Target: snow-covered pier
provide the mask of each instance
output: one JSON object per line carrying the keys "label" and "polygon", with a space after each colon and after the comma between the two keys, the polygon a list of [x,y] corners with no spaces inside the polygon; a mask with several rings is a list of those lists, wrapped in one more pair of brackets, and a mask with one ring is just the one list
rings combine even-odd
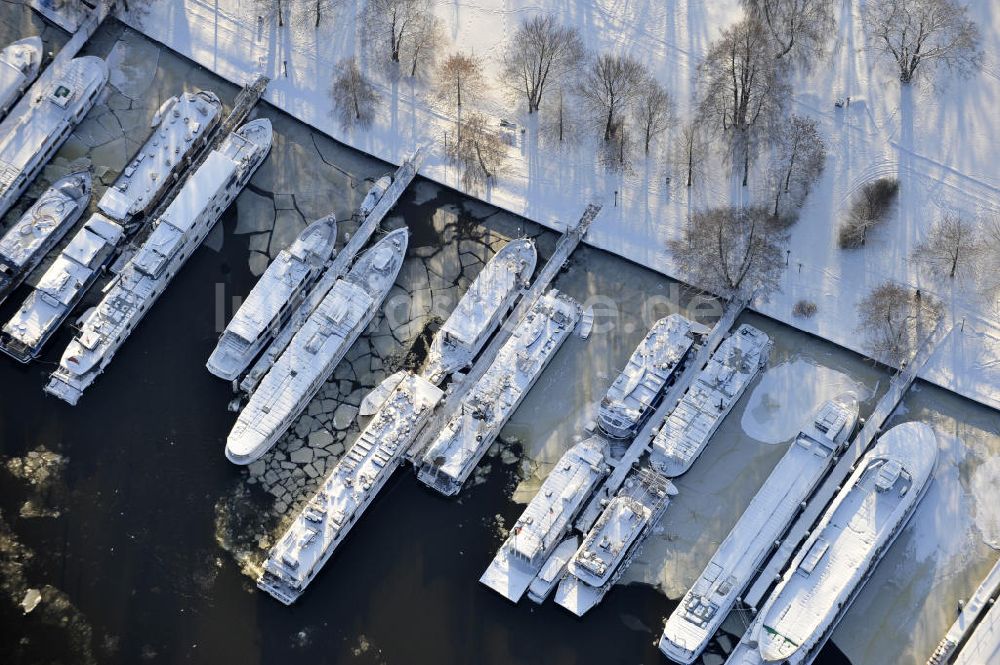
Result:
{"label": "snow-covered pier", "polygon": [[770,590],[777,582],[799,544],[807,537],[826,507],[852,472],[857,461],[861,458],[881,432],[882,427],[899,404],[921,370],[952,330],[943,323],[939,323],[906,366],[892,377],[888,392],[882,397],[858,434],[845,449],[839,461],[830,474],[809,500],[808,504],[789,529],[782,542],[741,600],[753,610],[758,609]]}
{"label": "snow-covered pier", "polygon": [[252,366],[239,385],[239,390],[248,395],[253,392],[312,312],[323,300],[336,281],[346,273],[356,255],[364,246],[386,215],[396,204],[417,173],[424,157],[424,150],[419,148],[412,157],[400,165],[392,177],[392,182],[350,239],[335,257],[305,299],[292,314],[283,329],[276,335],[264,352]]}
{"label": "snow-covered pier", "polygon": [[[1000,647],[997,641],[1000,637],[996,624],[1000,622],[1000,613],[993,610],[997,597],[1000,592],[1000,561],[997,561],[966,604],[957,618],[928,660],[926,665],[945,665],[956,662],[961,662],[963,658],[970,658],[984,641],[978,637],[981,626],[985,628],[984,632],[993,632],[995,649]],[[989,662],[988,658],[981,660],[969,660],[966,662]],[[981,652],[973,655],[981,657],[987,654]],[[964,643],[967,648],[958,649]],[[958,657],[954,658],[957,651]]]}
{"label": "snow-covered pier", "polygon": [[419,466],[423,452],[429,447],[439,433],[461,407],[464,397],[483,377],[490,368],[500,351],[528,313],[547,291],[550,284],[581,241],[592,223],[602,209],[601,204],[588,204],[576,226],[566,231],[558,242],[552,254],[531,286],[518,301],[510,315],[477,359],[468,373],[457,385],[453,383],[444,404],[432,418],[428,425],[417,439],[407,456],[410,461]]}
{"label": "snow-covered pier", "polygon": [[602,502],[613,496],[621,486],[629,472],[648,451],[653,438],[669,413],[676,405],[721,343],[745,307],[745,303],[741,301],[733,301],[727,306],[721,318],[706,336],[692,361],[688,362],[676,381],[668,390],[659,406],[633,440],[620,459],[609,459],[608,462],[614,469],[581,513],[575,525],[579,531],[586,533],[597,519],[603,509]]}

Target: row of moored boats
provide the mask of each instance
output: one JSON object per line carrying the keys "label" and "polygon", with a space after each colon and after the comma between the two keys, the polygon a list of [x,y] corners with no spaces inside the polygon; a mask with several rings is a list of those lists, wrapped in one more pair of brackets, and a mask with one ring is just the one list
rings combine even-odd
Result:
{"label": "row of moored boats", "polygon": [[[618,580],[679,491],[672,481],[689,470],[767,361],[772,342],[763,331],[741,324],[723,339],[699,368],[692,365],[710,336],[704,328],[675,313],[655,323],[599,404],[596,433],[568,448],[526,507],[480,581],[515,603],[525,594],[536,604],[550,598],[580,616],[596,605]],[[457,494],[570,333],[586,326],[588,315],[577,301],[553,289],[536,293],[502,334],[497,331],[519,298],[527,298],[538,255],[530,239],[514,239],[487,263],[438,332],[422,372],[396,372],[364,399],[360,415],[371,416],[346,454],[334,465],[270,551],[257,585],[287,605],[299,597],[403,460],[412,459],[419,481],[447,496]],[[45,391],[75,405],[250,179],[270,150],[272,132],[268,120],[252,120],[215,143],[153,220],[146,218],[198,155],[221,118],[222,104],[210,91],[173,96],[156,112],[150,137],[40,278],[0,335],[0,349],[22,362],[33,360],[94,283],[117,260],[118,266],[96,305],[85,312]],[[332,214],[313,222],[271,263],[230,321],[207,361],[208,371],[234,384],[265,351],[274,359],[248,396],[226,441],[226,457],[238,464],[250,464],[265,455],[303,411],[380,309],[400,271],[409,242],[406,228],[388,232],[358,256],[341,256],[335,275],[337,223]],[[860,461],[779,580],[729,660],[734,664],[811,662],[926,492],[938,456],[935,435],[928,425],[908,423],[887,431]],[[659,649],[672,660],[689,664],[698,658],[846,446],[859,420],[856,397],[845,394],[825,404],[803,428],[664,626]],[[96,57],[75,58],[40,89],[30,87],[40,68],[41,43],[34,37],[0,51],[0,117],[11,111],[0,125],[0,215],[10,209],[95,101],[108,80],[107,63]],[[0,239],[0,301],[16,289],[77,224],[89,207],[94,183],[83,171],[55,181]],[[412,176],[395,176],[379,178],[361,205],[361,221],[386,211]],[[464,375],[496,335],[505,335],[477,374]],[[423,450],[415,447],[428,424],[436,423]],[[657,413],[650,441],[638,440]],[[142,238],[123,256],[123,245],[133,237]]]}

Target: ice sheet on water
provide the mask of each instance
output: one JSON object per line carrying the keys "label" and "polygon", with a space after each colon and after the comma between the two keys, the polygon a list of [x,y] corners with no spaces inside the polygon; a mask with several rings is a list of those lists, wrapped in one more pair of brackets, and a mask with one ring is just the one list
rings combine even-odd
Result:
{"label": "ice sheet on water", "polygon": [[156,72],[159,56],[159,48],[150,41],[137,36],[130,40],[129,35],[133,33],[126,32],[124,37],[115,44],[107,58],[110,71],[110,83],[125,96],[134,100],[141,99],[152,83]]}
{"label": "ice sheet on water", "polygon": [[800,357],[767,369],[757,386],[753,390],[741,421],[742,430],[750,437],[763,443],[776,444],[788,442],[808,424],[809,420],[823,403],[847,391],[853,392],[862,403],[873,395],[873,390],[842,372]]}

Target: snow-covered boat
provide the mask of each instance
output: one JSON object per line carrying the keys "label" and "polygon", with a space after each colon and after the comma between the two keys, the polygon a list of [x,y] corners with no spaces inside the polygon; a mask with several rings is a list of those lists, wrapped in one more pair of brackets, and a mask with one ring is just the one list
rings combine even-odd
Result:
{"label": "snow-covered boat", "polygon": [[392,183],[392,174],[385,174],[376,180],[371,186],[359,207],[359,213],[362,218],[367,217],[372,211]]}
{"label": "snow-covered boat", "polygon": [[605,433],[613,438],[624,439],[634,436],[659,404],[676,371],[681,365],[695,341],[691,321],[678,314],[671,314],[655,323],[630,357],[625,368],[613,382],[600,404],[598,415],[598,424]]}
{"label": "snow-covered boat", "polygon": [[440,383],[447,375],[469,365],[501,322],[516,298],[527,285],[535,268],[537,257],[534,242],[529,239],[517,239],[510,242],[495,254],[480,272],[435,337],[430,347],[423,375],[436,384]]}
{"label": "snow-covered boat", "polygon": [[840,451],[854,430],[858,417],[858,402],[853,394],[845,394],[824,404],[808,427],[798,435],[693,585],[667,620],[658,647],[668,658],[681,663],[694,663],[720,626],[778,541],[787,530],[800,508],[833,466]]}
{"label": "snow-covered boat", "polygon": [[577,324],[582,308],[576,301],[552,289],[536,302],[498,352],[492,364],[461,401],[455,414],[429,446],[420,463],[417,477],[425,484],[446,495],[456,495],[500,431]]}
{"label": "snow-covered boat", "polygon": [[249,464],[268,451],[308,404],[379,310],[402,266],[408,242],[408,231],[404,227],[388,234],[360,257],[347,275],[335,283],[267,373],[239,416],[227,439],[225,454],[235,464]]}
{"label": "snow-covered boat", "polygon": [[3,327],[0,337],[0,349],[23,364],[37,357],[48,340],[65,320],[113,258],[124,233],[122,227],[99,213],[94,213],[70,241],[40,279],[34,290],[29,294],[19,309]]}
{"label": "snow-covered boat", "polygon": [[98,208],[109,217],[126,226],[150,212],[179,174],[183,172],[211,133],[221,116],[222,104],[212,91],[199,91],[169,98],[160,106],[151,123],[153,131],[144,144],[114,182],[105,192],[98,203]]}
{"label": "snow-covered boat", "polygon": [[8,211],[92,107],[108,80],[109,71],[105,60],[92,55],[72,59],[54,79],[41,90],[42,80],[32,87],[27,95],[0,124],[0,217]]}
{"label": "snow-covered boat", "polygon": [[65,176],[54,183],[41,196],[0,239],[0,303],[4,300],[10,292],[17,288],[76,223],[87,208],[91,195],[92,181],[89,172],[80,172]]}
{"label": "snow-covered boat", "polygon": [[36,78],[39,72],[43,53],[43,45],[39,36],[32,36],[12,43],[0,51],[0,119],[2,119]]}
{"label": "snow-covered boat", "polygon": [[568,564],[579,547],[580,539],[578,535],[573,535],[559,543],[544,564],[536,577],[532,580],[527,593],[529,600],[537,604],[542,604],[552,593],[564,575]]}
{"label": "snow-covered boat", "polygon": [[396,387],[347,452],[326,477],[318,490],[271,550],[257,583],[259,587],[287,606],[298,598],[360,518],[402,460],[406,451],[443,394],[440,389],[418,376],[408,374]]}
{"label": "snow-covered boat", "polygon": [[928,488],[938,455],[937,439],[931,427],[923,423],[911,422],[894,427],[880,437],[876,444],[862,459],[793,560],[730,659],[730,663],[781,663],[785,665],[806,665],[814,659],[915,510]]}
{"label": "snow-covered boat", "polygon": [[268,119],[257,119],[246,124],[227,136],[219,148],[211,152],[196,172],[192,174],[162,215],[154,223],[153,229],[137,251],[105,290],[102,301],[83,318],[80,333],[71,341],[44,391],[74,405],[84,391],[105,369],[121,346],[211,230],[221,215],[235,199],[269,152],[272,140],[272,128]]}
{"label": "snow-covered boat", "polygon": [[639,468],[626,477],[621,489],[610,501],[593,526],[585,536],[580,547],[567,564],[566,575],[559,583],[554,601],[580,617],[598,603],[626,569],[646,536],[658,522],[677,491],[672,482],[650,468]]}
{"label": "snow-covered boat", "polygon": [[679,476],[688,470],[703,450],[721,423],[762,368],[766,365],[772,343],[769,337],[761,331],[744,324],[723,341],[661,426],[653,440],[650,462],[656,470],[671,478]]}
{"label": "snow-covered boat", "polygon": [[561,540],[571,528],[574,519],[600,481],[605,477],[609,470],[606,463],[607,443],[600,437],[591,437],[573,446],[564,453],[510,531],[509,535],[480,579],[482,583],[513,602],[518,602],[535,577],[539,575]]}
{"label": "snow-covered boat", "polygon": [[333,253],[337,235],[336,217],[331,214],[308,225],[288,248],[281,250],[252,289],[227,326],[206,364],[208,371],[221,378],[232,381],[242,374],[249,364],[283,327],[327,266]]}

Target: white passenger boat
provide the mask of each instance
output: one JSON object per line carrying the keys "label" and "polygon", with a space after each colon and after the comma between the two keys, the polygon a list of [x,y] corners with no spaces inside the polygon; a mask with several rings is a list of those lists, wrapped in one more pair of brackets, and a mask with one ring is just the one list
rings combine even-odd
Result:
{"label": "white passenger boat", "polygon": [[291,315],[302,302],[327,266],[333,253],[337,235],[336,217],[331,214],[308,225],[288,248],[281,250],[252,289],[227,326],[206,364],[208,371],[221,378],[232,381],[242,374],[250,363],[286,324]]}
{"label": "white passenger boat", "polygon": [[109,72],[105,60],[92,56],[85,56],[71,60],[50,83],[37,82],[0,124],[0,218],[9,210],[92,107],[108,80]]}
{"label": "white passenger boat", "polygon": [[780,663],[784,665],[805,665],[812,662],[911,516],[929,486],[938,455],[938,444],[933,430],[924,423],[910,422],[891,428],[861,460],[796,556],[737,648],[730,656],[730,663]]}
{"label": "white passenger boat", "polygon": [[129,228],[134,220],[140,220],[152,210],[180,174],[186,170],[193,158],[202,147],[221,117],[222,103],[212,91],[199,91],[169,98],[160,106],[151,123],[153,131],[139,150],[98,202],[98,208],[109,217]]}
{"label": "white passenger boat", "polygon": [[124,233],[123,227],[96,212],[69,242],[39,281],[18,310],[4,326],[0,335],[0,349],[23,364],[37,358],[45,344],[76,306],[113,258]]}
{"label": "white passenger boat", "polygon": [[649,468],[640,468],[627,476],[621,489],[609,503],[585,537],[580,547],[567,564],[567,574],[559,583],[555,598],[557,604],[580,616],[599,603],[611,587],[625,571],[647,535],[658,522],[677,491],[672,482]]}
{"label": "white passenger boat", "polygon": [[74,405],[84,391],[104,370],[121,346],[211,230],[221,215],[235,199],[268,154],[273,136],[270,122],[266,119],[257,119],[244,125],[227,136],[219,148],[212,151],[198,169],[187,181],[159,219],[155,220],[152,231],[115,279],[105,290],[102,301],[84,317],[79,334],[71,341],[44,391]]}
{"label": "white passenger boat", "polygon": [[406,451],[443,394],[436,386],[416,375],[407,375],[396,387],[347,452],[323,481],[318,491],[305,506],[271,550],[257,586],[287,606],[298,598],[360,518],[401,462]]}
{"label": "white passenger boat", "polygon": [[625,368],[614,381],[600,404],[598,415],[598,424],[605,433],[613,438],[624,439],[633,437],[660,403],[676,372],[682,365],[695,340],[691,321],[678,314],[671,314],[655,323],[630,357]]}
{"label": "white passenger boat", "polygon": [[65,176],[54,183],[41,196],[0,239],[0,303],[15,290],[76,223],[86,209],[90,201],[92,182],[89,172],[80,172]]}
{"label": "white passenger boat", "polygon": [[36,78],[39,72],[43,53],[43,45],[39,36],[33,36],[13,42],[0,51],[0,119],[2,119]]}
{"label": "white passenger boat", "polygon": [[436,335],[430,347],[423,375],[436,384],[440,383],[446,376],[469,365],[509,311],[514,301],[527,286],[535,268],[537,257],[534,242],[529,239],[517,239],[508,243],[495,254],[480,272]]}
{"label": "white passenger boat", "polygon": [[582,309],[578,302],[552,288],[534,304],[502,347],[491,365],[461,401],[455,414],[429,446],[420,463],[418,479],[445,495],[457,494],[496,437],[579,321]]}
{"label": "white passenger boat", "polygon": [[606,476],[609,470],[606,461],[608,452],[606,442],[600,437],[591,437],[571,447],[561,458],[511,529],[509,535],[480,579],[482,583],[513,602],[518,602],[531,583],[540,573],[564,536],[568,533],[576,516],[600,481]]}
{"label": "white passenger boat", "polygon": [[659,644],[660,649],[669,659],[687,664],[695,661],[707,645],[794,519],[801,507],[833,466],[843,447],[853,432],[858,418],[858,402],[853,394],[845,394],[824,404],[808,427],[798,435],[693,585],[667,620]]}
{"label": "white passenger boat", "polygon": [[402,266],[408,242],[408,231],[403,228],[391,232],[362,255],[346,276],[335,283],[267,373],[240,414],[227,440],[225,454],[235,464],[249,464],[268,451],[305,408],[379,310]]}
{"label": "white passenger boat", "polygon": [[762,368],[766,365],[772,343],[769,337],[761,331],[744,324],[722,342],[660,428],[653,440],[650,464],[658,471],[671,478],[679,476],[688,470],[703,450],[721,423]]}

